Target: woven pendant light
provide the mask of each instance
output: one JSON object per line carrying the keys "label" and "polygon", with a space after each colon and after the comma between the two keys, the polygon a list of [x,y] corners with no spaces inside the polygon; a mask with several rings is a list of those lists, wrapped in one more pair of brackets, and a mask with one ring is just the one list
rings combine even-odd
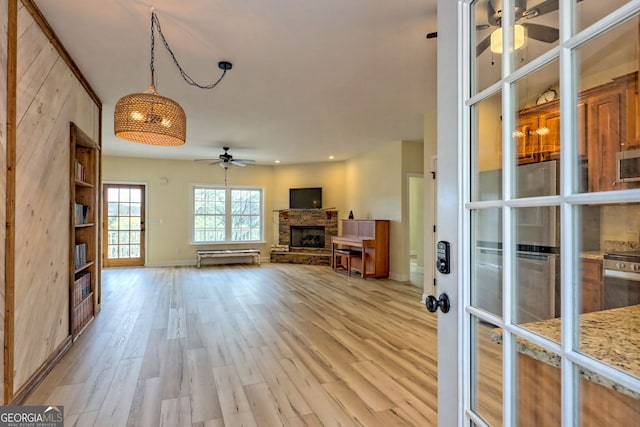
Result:
{"label": "woven pendant light", "polygon": [[165,46],[184,80],[190,85],[203,89],[213,89],[223,78],[228,70],[232,69],[232,64],[226,60],[218,62],[218,68],[222,70],[222,74],[213,84],[205,85],[197,83],[182,69],[163,34],[154,8],[151,6],[151,60],[150,64],[151,78],[151,86],[145,92],[126,95],[117,102],[114,111],[114,132],[117,137],[135,142],[152,145],[173,146],[183,145],[186,140],[186,116],[184,111],[178,103],[157,93],[155,86],[155,69],[154,65],[155,49],[155,31],[157,30]]}
{"label": "woven pendant light", "polygon": [[186,140],[186,116],[181,106],[171,99],[159,95],[153,86],[143,93],[136,93],[124,96],[117,102],[114,112],[114,132],[117,137],[144,144],[170,146],[178,146],[184,144]]}

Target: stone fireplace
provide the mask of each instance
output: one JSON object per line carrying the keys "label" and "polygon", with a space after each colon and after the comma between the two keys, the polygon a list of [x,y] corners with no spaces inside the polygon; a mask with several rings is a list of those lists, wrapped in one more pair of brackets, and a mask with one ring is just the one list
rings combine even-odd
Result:
{"label": "stone fireplace", "polygon": [[289,247],[289,252],[271,251],[271,262],[323,265],[330,265],[331,257],[331,236],[338,235],[338,212],[334,210],[314,209],[290,209],[280,211],[278,217],[278,244]]}

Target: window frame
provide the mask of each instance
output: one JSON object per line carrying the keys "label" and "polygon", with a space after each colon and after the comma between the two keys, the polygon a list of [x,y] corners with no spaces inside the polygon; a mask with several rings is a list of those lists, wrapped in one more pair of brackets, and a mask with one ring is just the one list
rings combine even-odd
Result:
{"label": "window frame", "polygon": [[[230,186],[206,184],[191,184],[190,193],[190,245],[232,245],[252,243],[264,243],[265,227],[264,187],[250,186]],[[195,191],[200,189],[209,190],[224,190],[225,194],[225,212],[224,216],[225,220],[225,239],[218,241],[195,241]],[[232,240],[232,222],[234,215],[231,207],[232,201],[232,193],[235,191],[255,191],[259,192],[260,200],[259,212],[258,216],[260,221],[260,237],[256,240]]]}

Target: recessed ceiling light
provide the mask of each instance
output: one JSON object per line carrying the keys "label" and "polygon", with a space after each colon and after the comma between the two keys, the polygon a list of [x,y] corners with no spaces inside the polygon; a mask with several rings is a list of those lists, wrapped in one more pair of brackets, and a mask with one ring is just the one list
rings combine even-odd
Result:
{"label": "recessed ceiling light", "polygon": [[329,156],[329,159],[333,160],[334,158],[335,160],[335,156]]}
{"label": "recessed ceiling light", "polygon": [[276,160],[273,162],[279,164],[280,162],[280,160]]}

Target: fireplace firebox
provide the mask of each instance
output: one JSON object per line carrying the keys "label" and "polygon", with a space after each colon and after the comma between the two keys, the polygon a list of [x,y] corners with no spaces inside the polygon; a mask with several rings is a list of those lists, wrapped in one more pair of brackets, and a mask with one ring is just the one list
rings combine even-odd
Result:
{"label": "fireplace firebox", "polygon": [[321,248],[325,248],[325,227],[321,226],[290,226],[290,246],[293,247]]}

